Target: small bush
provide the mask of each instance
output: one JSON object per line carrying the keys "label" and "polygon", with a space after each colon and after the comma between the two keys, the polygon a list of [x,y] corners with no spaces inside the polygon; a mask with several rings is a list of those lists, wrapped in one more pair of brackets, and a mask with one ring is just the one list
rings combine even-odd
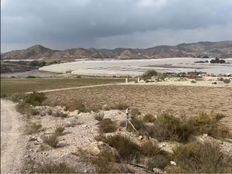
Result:
{"label": "small bush", "polygon": [[117,129],[118,128],[116,123],[110,119],[106,118],[108,119],[104,119],[98,123],[99,131],[101,133],[106,133],[115,132]]}
{"label": "small bush", "polygon": [[143,118],[144,123],[145,122],[147,122],[151,123],[155,121],[157,119],[151,114],[146,114]]}
{"label": "small bush", "polygon": [[146,164],[147,168],[152,171],[154,167],[155,168],[164,169],[169,163],[169,159],[163,154],[158,154],[158,155],[151,157],[153,158],[148,159],[148,160]]}
{"label": "small bush", "polygon": [[52,134],[47,136],[43,136],[42,138],[43,142],[44,143],[52,147],[56,148],[58,144],[59,140],[58,142],[58,135],[54,133]]}
{"label": "small bush", "polygon": [[80,173],[77,168],[67,166],[67,164],[63,163],[58,164],[50,163],[48,164],[43,164],[38,166],[36,170],[36,172],[41,173]]}
{"label": "small bush", "polygon": [[197,115],[199,116],[188,118],[178,118],[166,113],[163,114],[159,116],[158,116],[154,123],[152,128],[150,130],[150,135],[160,141],[171,140],[181,141],[185,142],[188,141],[189,137],[193,135],[196,135],[207,134],[213,137],[220,137],[224,138],[229,137],[231,136],[227,127],[223,125],[218,123],[221,119],[225,117],[223,114],[209,114],[211,115],[204,113]]}
{"label": "small bush", "polygon": [[136,108],[132,108],[130,112],[132,118],[133,117],[137,117],[137,116],[141,115],[141,112]]}
{"label": "small bush", "polygon": [[154,70],[149,70],[147,71],[140,77],[144,80],[150,79],[154,76],[157,76],[158,74],[158,72]]}
{"label": "small bush", "polygon": [[102,141],[108,144],[112,147],[113,147],[118,150],[118,152],[121,158],[124,159],[131,160],[136,158],[139,157],[140,153],[140,147],[135,143],[129,139],[129,138],[122,135],[115,135],[113,136],[109,136],[102,139]]}
{"label": "small bush", "polygon": [[223,79],[223,82],[226,84],[228,84],[232,81],[229,79]]}
{"label": "small bush", "polygon": [[191,125],[188,125],[188,122],[185,120],[183,121],[182,122],[180,118],[173,117],[175,116],[165,113],[157,117],[156,121],[155,121],[153,126],[152,137],[156,138],[160,141],[171,140],[183,141],[187,141],[190,135],[191,136],[193,132],[193,129]]}
{"label": "small bush", "polygon": [[102,121],[104,118],[104,112],[99,112],[95,114],[94,117],[97,121]]}
{"label": "small bush", "polygon": [[46,100],[47,97],[46,97],[44,93],[34,92],[33,93],[26,96],[24,100],[25,103],[35,106],[41,105],[44,100]]}
{"label": "small bush", "polygon": [[160,153],[161,151],[161,150],[158,145],[158,144],[155,143],[150,140],[147,141],[141,144],[141,152],[146,156],[154,156]]}
{"label": "small bush", "polygon": [[29,104],[22,102],[18,104],[17,104],[16,108],[19,113],[23,114],[32,115],[33,110],[31,106]]}
{"label": "small bush", "polygon": [[224,126],[225,125],[219,124],[219,121],[226,116],[222,114],[210,114],[202,113],[195,117],[190,119],[190,124],[194,126],[194,131],[196,135],[203,134],[205,134],[204,133],[216,138],[220,137],[225,138],[232,136],[230,135],[228,127]]}
{"label": "small bush", "polygon": [[220,147],[218,144],[214,143],[207,142],[203,143],[194,142],[189,144],[183,145],[178,146],[174,151],[174,159],[177,164],[186,172],[209,173],[230,173],[232,169],[232,162],[231,158],[224,154],[220,151]]}
{"label": "small bush", "polygon": [[28,122],[25,129],[25,133],[29,135],[29,134],[33,134],[39,132],[40,128],[41,130],[42,125],[38,123],[30,122]]}
{"label": "small bush", "polygon": [[195,80],[191,80],[191,83],[197,83],[197,81]]}
{"label": "small bush", "polygon": [[83,102],[84,101],[79,100],[75,100],[71,102],[67,105],[66,106],[66,110],[72,111],[77,110],[80,112],[87,112],[88,111],[86,107]]}
{"label": "small bush", "polygon": [[64,132],[65,128],[63,127],[57,127],[55,130],[55,134],[58,136],[60,136],[64,134]]}
{"label": "small bush", "polygon": [[60,111],[58,111],[53,113],[52,112],[52,116],[57,117],[65,118],[69,116],[65,113]]}

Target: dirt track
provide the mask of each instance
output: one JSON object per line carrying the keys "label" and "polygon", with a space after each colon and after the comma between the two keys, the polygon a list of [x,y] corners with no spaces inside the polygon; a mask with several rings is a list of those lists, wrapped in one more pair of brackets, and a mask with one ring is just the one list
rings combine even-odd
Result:
{"label": "dirt track", "polygon": [[1,173],[7,174],[12,173],[20,173],[23,162],[23,157],[25,150],[26,141],[22,134],[23,130],[23,122],[20,114],[16,111],[14,103],[10,101],[1,99]]}

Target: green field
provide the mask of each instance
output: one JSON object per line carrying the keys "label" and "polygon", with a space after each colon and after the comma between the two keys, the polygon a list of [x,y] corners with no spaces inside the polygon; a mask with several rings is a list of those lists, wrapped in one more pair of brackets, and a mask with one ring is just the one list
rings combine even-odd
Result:
{"label": "green field", "polygon": [[11,95],[17,93],[23,93],[33,91],[62,88],[71,87],[85,86],[90,85],[104,84],[121,82],[124,80],[120,79],[111,79],[85,78],[81,78],[77,79],[1,79],[1,96],[6,96]]}

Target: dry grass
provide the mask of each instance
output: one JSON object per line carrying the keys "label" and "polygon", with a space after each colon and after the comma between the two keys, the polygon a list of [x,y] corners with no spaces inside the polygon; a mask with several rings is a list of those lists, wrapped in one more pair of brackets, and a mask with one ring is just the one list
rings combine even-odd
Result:
{"label": "dry grass", "polygon": [[[232,109],[232,92],[231,88],[217,88],[201,87],[179,86],[153,86],[139,85],[127,86],[119,85],[121,86],[100,87],[84,89],[65,91],[55,92],[47,94],[47,102],[51,104],[54,103],[62,105],[69,104],[71,100],[77,99],[82,100],[85,105],[87,109],[91,110],[91,108],[102,108],[103,105],[113,106],[119,103],[125,103],[132,108],[138,108],[141,113],[147,114],[158,115],[164,111],[170,110],[176,115],[181,115],[192,116],[197,115],[201,112],[209,113],[214,112],[222,113],[231,117]],[[232,129],[232,118],[224,123],[231,125],[231,131]]]}
{"label": "dry grass", "polygon": [[117,122],[112,121],[111,119],[107,118],[108,119],[104,119],[98,123],[99,131],[99,133],[107,133],[114,132],[116,131],[118,127],[116,123]]}
{"label": "dry grass", "polygon": [[25,129],[25,134],[29,134],[28,135],[37,133],[38,132],[39,132],[42,127],[43,126],[39,123],[31,122],[27,122]]}
{"label": "dry grass", "polygon": [[42,137],[43,143],[44,143],[54,148],[56,148],[59,142],[58,138],[59,134],[58,136],[56,133],[52,133],[54,134],[44,136]]}
{"label": "dry grass", "polygon": [[66,78],[60,79],[42,79],[36,78],[38,79],[1,79],[1,96],[6,95],[11,95],[17,93],[23,93],[33,91],[45,90],[50,89],[63,88],[81,86],[91,85],[102,84],[114,83],[124,81],[121,79],[106,79],[102,78],[102,79],[93,78],[89,78],[69,79],[64,79]]}
{"label": "dry grass", "polygon": [[174,159],[177,163],[182,172],[187,173],[191,172],[198,173],[230,173],[232,170],[232,159],[228,156],[227,155],[222,153],[218,144],[207,142],[203,143],[199,143],[195,142],[190,144],[182,145],[178,146],[174,151]]}
{"label": "dry grass", "polygon": [[63,163],[56,164],[51,162],[51,163],[39,165],[36,169],[35,172],[38,173],[55,173],[53,174],[58,173],[80,173],[77,168],[68,166],[67,164]]}

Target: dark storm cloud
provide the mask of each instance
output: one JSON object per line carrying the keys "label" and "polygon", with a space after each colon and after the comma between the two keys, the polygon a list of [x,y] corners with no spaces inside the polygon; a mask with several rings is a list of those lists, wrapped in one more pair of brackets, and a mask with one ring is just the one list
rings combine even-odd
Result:
{"label": "dark storm cloud", "polygon": [[2,0],[2,49],[5,50],[19,48],[39,43],[54,48],[81,47],[105,47],[109,48],[116,47],[147,47],[162,43],[163,44],[175,44],[181,42],[185,42],[199,40],[219,40],[232,39],[232,0]]}

